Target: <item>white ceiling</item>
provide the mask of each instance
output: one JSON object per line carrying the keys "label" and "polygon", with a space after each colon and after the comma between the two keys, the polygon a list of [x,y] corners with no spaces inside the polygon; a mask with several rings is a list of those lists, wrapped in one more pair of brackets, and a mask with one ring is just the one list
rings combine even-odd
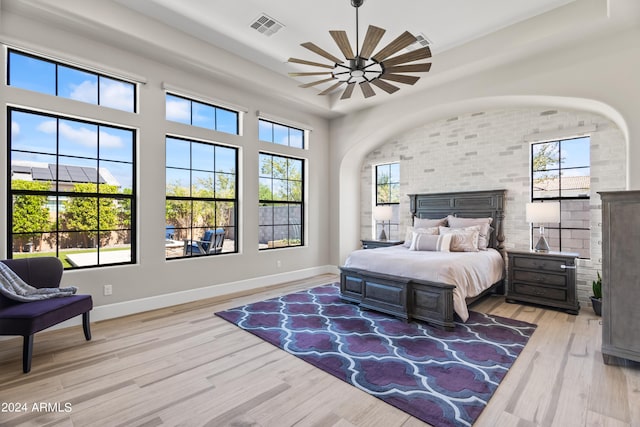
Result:
{"label": "white ceiling", "polygon": [[[342,57],[328,30],[347,30],[352,47],[355,42],[355,10],[348,0],[235,0],[115,0],[120,4],[212,44],[234,53],[246,59],[283,75],[293,71],[319,71],[313,67],[296,65],[285,62],[290,56],[319,62],[328,61],[299,46],[303,42],[311,42],[337,56]],[[433,70],[438,66],[438,55],[481,37],[578,0],[366,0],[359,10],[360,44],[369,24],[386,29],[386,33],[378,46],[382,47],[407,30],[415,35],[422,33],[432,42]],[[283,29],[268,37],[249,27],[263,13],[285,25]],[[392,96],[381,92],[374,98],[395,96],[412,92],[402,84],[402,89]],[[330,85],[326,84],[299,90],[318,92]],[[431,73],[418,73],[422,78],[416,86],[427,79]],[[299,78],[301,82],[319,80],[318,77]],[[356,102],[365,102],[361,95]]]}

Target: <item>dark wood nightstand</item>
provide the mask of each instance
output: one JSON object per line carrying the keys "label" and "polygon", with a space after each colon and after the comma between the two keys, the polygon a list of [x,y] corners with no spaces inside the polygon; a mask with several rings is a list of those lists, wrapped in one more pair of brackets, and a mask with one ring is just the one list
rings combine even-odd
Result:
{"label": "dark wood nightstand", "polygon": [[404,244],[404,240],[370,240],[362,239],[362,249],[370,249],[399,245]]}
{"label": "dark wood nightstand", "polygon": [[563,309],[571,314],[578,315],[580,307],[577,297],[576,272],[576,263],[577,253],[558,252],[507,251],[509,265],[506,302],[528,302]]}

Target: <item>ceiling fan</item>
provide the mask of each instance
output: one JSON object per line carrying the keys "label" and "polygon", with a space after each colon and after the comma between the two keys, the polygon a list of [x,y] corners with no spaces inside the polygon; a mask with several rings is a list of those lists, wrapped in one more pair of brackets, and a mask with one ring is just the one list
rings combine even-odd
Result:
{"label": "ceiling fan", "polygon": [[371,85],[375,86],[390,94],[394,93],[401,88],[388,81],[412,85],[421,78],[403,73],[428,72],[431,67],[431,63],[423,63],[407,64],[423,59],[431,58],[431,52],[429,47],[423,47],[395,56],[398,52],[416,42],[417,38],[407,31],[402,34],[379,51],[373,53],[386,30],[372,25],[368,27],[361,50],[358,35],[358,8],[363,5],[364,0],[350,0],[352,5],[356,10],[356,52],[352,50],[346,31],[338,30],[328,31],[347,61],[346,62],[310,42],[302,43],[301,46],[331,61],[333,65],[289,57],[288,62],[330,69],[332,71],[301,72],[288,73],[292,77],[324,75],[328,77],[313,82],[300,85],[300,87],[306,88],[329,82],[336,81],[331,86],[319,93],[319,95],[326,95],[335,91],[343,85],[347,85],[339,99],[347,99],[351,97],[356,85],[359,86],[365,98],[377,95]]}

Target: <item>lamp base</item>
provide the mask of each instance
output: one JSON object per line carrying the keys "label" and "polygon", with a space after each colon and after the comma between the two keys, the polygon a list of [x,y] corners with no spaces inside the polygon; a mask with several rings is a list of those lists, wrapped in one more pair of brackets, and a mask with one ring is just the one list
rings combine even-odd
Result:
{"label": "lamp base", "polygon": [[536,252],[549,252],[550,248],[544,236],[545,235],[540,235],[540,237],[534,249],[535,249]]}
{"label": "lamp base", "polygon": [[384,229],[383,227],[378,237],[378,240],[382,241],[386,241],[387,239],[387,237]]}

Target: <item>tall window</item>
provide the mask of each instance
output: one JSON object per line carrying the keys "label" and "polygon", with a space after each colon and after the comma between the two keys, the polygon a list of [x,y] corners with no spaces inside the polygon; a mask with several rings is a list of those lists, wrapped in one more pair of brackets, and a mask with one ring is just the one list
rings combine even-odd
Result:
{"label": "tall window", "polygon": [[101,74],[67,65],[29,54],[10,49],[8,57],[8,85],[29,90],[111,108],[132,112],[136,111],[135,84]]}
{"label": "tall window", "polygon": [[259,249],[268,249],[304,245],[304,216],[303,212],[304,160],[266,153],[260,153],[259,164]]}
{"label": "tall window", "polygon": [[232,134],[238,134],[238,128],[239,116],[238,112],[176,95],[168,93],[166,95],[166,120],[182,123],[190,125]]}
{"label": "tall window", "polygon": [[259,119],[259,140],[292,147],[297,148],[305,148],[304,130],[283,125],[262,119]]}
{"label": "tall window", "polygon": [[21,109],[9,108],[8,121],[11,125],[8,144],[9,150],[11,185],[8,192],[9,218],[9,250],[13,258],[48,255],[59,257],[67,269],[100,265],[135,262],[135,145],[136,135],[134,130]]}
{"label": "tall window", "polygon": [[590,192],[590,137],[581,137],[577,138],[531,144],[531,193],[533,202],[541,202],[547,200],[559,201],[560,205],[560,224],[532,224],[535,231],[539,225],[544,225],[547,232],[547,239],[551,248],[557,250],[576,252],[583,258],[590,258],[590,210],[589,206]]}
{"label": "tall window", "polygon": [[237,181],[237,148],[175,137],[166,137],[166,220],[167,228],[166,257],[171,258],[237,252],[237,214],[238,210]]}
{"label": "tall window", "polygon": [[376,206],[381,205],[390,205],[392,208],[392,219],[388,222],[379,222],[375,221],[375,237],[379,236],[382,229],[385,229],[386,236],[389,238],[397,238],[398,234],[399,219],[400,183],[400,163],[390,163],[375,166],[375,182]]}

